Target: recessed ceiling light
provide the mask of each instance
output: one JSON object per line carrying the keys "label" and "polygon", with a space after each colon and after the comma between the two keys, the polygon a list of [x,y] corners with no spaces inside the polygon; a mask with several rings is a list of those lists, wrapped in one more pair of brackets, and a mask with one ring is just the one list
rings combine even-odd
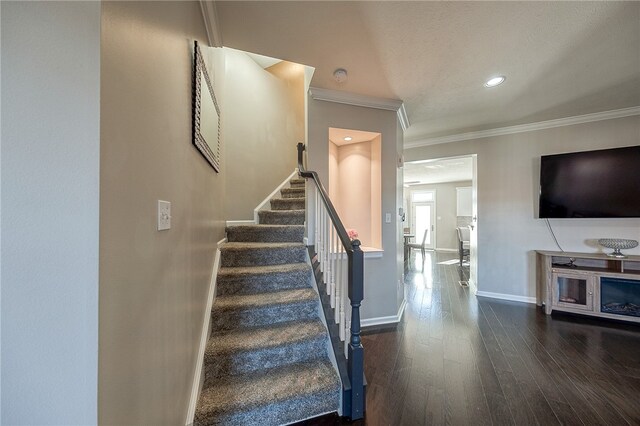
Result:
{"label": "recessed ceiling light", "polygon": [[485,82],[484,86],[489,88],[490,87],[494,87],[499,85],[503,83],[506,79],[506,77],[502,76],[497,76],[491,78]]}
{"label": "recessed ceiling light", "polygon": [[343,140],[347,141],[351,141],[352,139],[352,137],[348,136],[343,138],[345,139]]}

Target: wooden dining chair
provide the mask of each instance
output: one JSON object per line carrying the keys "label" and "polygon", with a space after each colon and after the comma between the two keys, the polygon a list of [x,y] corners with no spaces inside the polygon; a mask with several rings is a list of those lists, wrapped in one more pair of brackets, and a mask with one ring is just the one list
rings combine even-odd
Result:
{"label": "wooden dining chair", "polygon": [[464,257],[470,255],[470,231],[469,227],[457,227],[456,229],[458,241],[458,246],[459,258],[460,266],[464,265],[463,264]]}
{"label": "wooden dining chair", "polygon": [[422,243],[409,243],[408,245],[409,249],[420,249],[422,254],[423,258],[425,257],[426,245],[428,232],[428,228],[426,229],[425,229],[422,241]]}

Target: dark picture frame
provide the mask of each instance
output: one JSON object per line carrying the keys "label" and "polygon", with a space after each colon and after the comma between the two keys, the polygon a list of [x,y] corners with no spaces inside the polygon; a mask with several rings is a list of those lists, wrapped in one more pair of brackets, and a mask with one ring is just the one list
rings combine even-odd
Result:
{"label": "dark picture frame", "polygon": [[220,172],[221,163],[220,159],[221,143],[220,134],[221,134],[220,111],[213,87],[212,82],[207,70],[203,56],[197,41],[194,41],[194,63],[193,86],[193,143],[216,172]]}

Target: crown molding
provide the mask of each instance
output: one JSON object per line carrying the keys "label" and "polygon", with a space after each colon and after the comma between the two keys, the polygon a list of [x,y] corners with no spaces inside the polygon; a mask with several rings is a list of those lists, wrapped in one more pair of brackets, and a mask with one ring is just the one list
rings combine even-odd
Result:
{"label": "crown molding", "polygon": [[218,22],[215,1],[213,0],[200,0],[201,10],[208,38],[209,46],[214,47],[223,47],[222,38],[220,30],[220,26]]}
{"label": "crown molding", "polygon": [[640,115],[640,106],[601,112],[550,120],[526,124],[512,126],[465,133],[433,138],[428,138],[405,142],[404,149],[408,149],[431,145],[492,137],[560,127],[626,117]]}
{"label": "crown molding", "polygon": [[404,104],[403,102],[402,104],[397,111],[398,117],[398,118],[402,127],[403,131],[406,131],[410,125],[409,121]]}
{"label": "crown molding", "polygon": [[344,104],[384,110],[389,110],[397,112],[398,118],[404,131],[409,127],[409,122],[403,102],[395,99],[381,98],[322,88],[310,87],[309,93],[313,100],[317,100]]}

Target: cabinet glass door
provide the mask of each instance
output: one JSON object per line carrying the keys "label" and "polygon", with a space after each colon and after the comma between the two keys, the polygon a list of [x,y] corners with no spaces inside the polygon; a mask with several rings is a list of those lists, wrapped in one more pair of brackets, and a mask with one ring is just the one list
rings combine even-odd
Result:
{"label": "cabinet glass door", "polygon": [[561,307],[567,307],[577,309],[593,310],[593,287],[590,278],[578,275],[568,274],[560,274],[554,274],[554,305]]}

